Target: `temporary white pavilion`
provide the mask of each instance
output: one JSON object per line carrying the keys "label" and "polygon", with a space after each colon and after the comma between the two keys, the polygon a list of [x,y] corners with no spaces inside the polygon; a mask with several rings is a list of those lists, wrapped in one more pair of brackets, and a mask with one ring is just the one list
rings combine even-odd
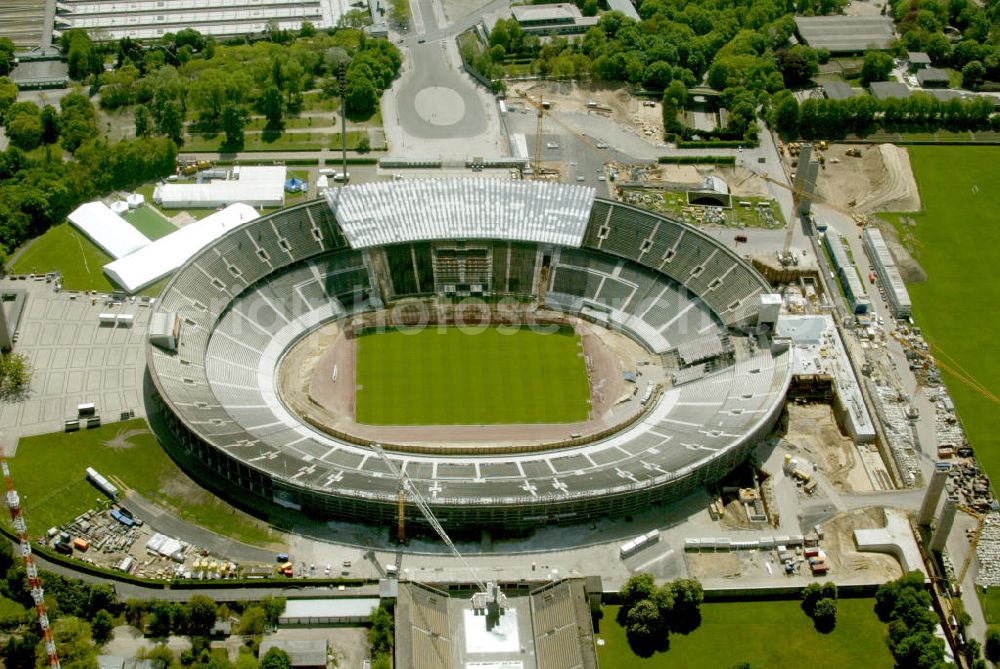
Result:
{"label": "temporary white pavilion", "polygon": [[150,244],[150,240],[129,223],[103,203],[95,201],[82,205],[68,215],[69,221],[92,241],[112,257],[118,259],[128,255]]}
{"label": "temporary white pavilion", "polygon": [[134,293],[166,276],[181,266],[189,259],[230,229],[258,217],[257,211],[247,204],[236,203],[199,221],[190,224],[146,246],[132,254],[114,261],[104,266],[105,273],[117,284],[130,293]]}

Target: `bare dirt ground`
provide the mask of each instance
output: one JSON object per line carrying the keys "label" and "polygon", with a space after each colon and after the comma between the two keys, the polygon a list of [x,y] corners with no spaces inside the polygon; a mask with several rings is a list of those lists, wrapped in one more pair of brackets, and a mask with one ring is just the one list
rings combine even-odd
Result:
{"label": "bare dirt ground", "polygon": [[740,559],[737,553],[729,552],[725,553],[690,553],[686,556],[691,578],[702,580],[709,578],[738,578],[741,572]]}
{"label": "bare dirt ground", "polygon": [[[920,209],[919,192],[912,171],[906,150],[891,144],[871,145],[857,145],[833,144],[826,153],[826,164],[819,177],[817,191],[822,199],[834,206],[862,213],[881,211],[916,211]],[[860,158],[848,156],[846,150],[857,147],[862,153]]]}
{"label": "bare dirt ground", "polygon": [[[635,385],[624,381],[622,371],[636,369],[640,361],[650,361],[651,357],[634,342],[623,335],[573,319],[589,361],[592,409],[589,421],[565,424],[488,425],[476,426],[373,426],[354,422],[355,400],[355,364],[356,342],[348,338],[338,323],[328,324],[306,337],[289,351],[279,371],[279,391],[284,399],[296,412],[330,428],[366,440],[377,440],[399,445],[434,444],[473,449],[485,442],[515,445],[535,445],[568,439],[571,434],[593,434],[621,423],[641,410],[634,394]],[[634,395],[627,404],[616,407],[617,399],[627,395]]]}
{"label": "bare dirt ground", "polygon": [[883,554],[857,551],[853,535],[854,529],[873,529],[885,526],[885,515],[882,507],[872,507],[848,512],[837,516],[823,525],[825,537],[821,544],[828,555],[827,562],[832,573],[847,571],[855,572],[866,571],[874,575],[875,579],[882,582],[892,580],[901,576],[903,572],[899,563],[894,557]]}
{"label": "bare dirt ground", "polygon": [[[853,530],[883,527],[885,523],[884,512],[880,507],[857,510],[842,514],[823,524],[825,534],[819,545],[827,554],[826,561],[834,578],[841,574],[862,572],[870,575],[872,581],[883,582],[897,578],[902,575],[902,569],[894,557],[884,554],[856,551],[853,535]],[[685,559],[691,576],[700,580],[762,575],[767,563],[773,561],[774,551],[742,551],[738,552],[703,553],[685,553]],[[799,563],[800,573],[808,573],[808,568]]]}
{"label": "bare dirt ground", "polygon": [[726,167],[665,164],[652,167],[646,170],[644,180],[650,184],[667,183],[675,185],[682,184],[687,184],[693,187],[701,183],[709,176],[716,176],[722,179],[729,185],[732,195],[738,197],[770,197],[766,182],[758,175],[745,167]]}
{"label": "bare dirt ground", "polygon": [[869,491],[873,489],[853,441],[841,433],[830,406],[826,404],[813,404],[801,405],[790,402],[787,407],[788,415],[788,426],[784,439],[786,448],[794,453],[801,453],[806,460],[817,464],[835,488],[847,492]]}
{"label": "bare dirt ground", "polygon": [[[546,81],[544,82],[519,82],[514,84],[513,88],[525,91],[534,98],[549,101],[554,111],[577,111],[602,115],[622,125],[630,128],[638,135],[652,138],[661,137],[663,125],[661,105],[659,102],[637,98],[621,88],[613,88],[591,83],[582,83]],[[595,102],[598,106],[592,109],[587,106],[589,102]]]}

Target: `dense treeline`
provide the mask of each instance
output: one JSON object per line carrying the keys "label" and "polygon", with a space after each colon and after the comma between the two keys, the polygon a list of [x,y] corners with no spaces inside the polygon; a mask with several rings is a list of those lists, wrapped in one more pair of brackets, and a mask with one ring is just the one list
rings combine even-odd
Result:
{"label": "dense treeline", "polygon": [[945,102],[927,93],[915,93],[908,98],[879,101],[870,96],[860,96],[844,100],[810,99],[800,104],[789,91],[783,91],[774,97],[769,120],[778,131],[789,137],[820,138],[842,138],[849,134],[864,136],[879,129],[903,132],[945,129],[954,131],[991,129],[1000,131],[1000,116],[991,116],[994,104],[988,99],[976,97],[966,100],[955,98]]}
{"label": "dense treeline", "polygon": [[934,633],[939,621],[932,607],[931,596],[924,585],[924,575],[920,572],[914,571],[879,587],[876,593],[875,611],[881,620],[888,623],[888,634],[887,643],[900,669],[943,669],[951,665],[944,661],[944,641]]}
{"label": "dense treeline", "polygon": [[621,604],[617,616],[617,622],[625,628],[630,647],[639,656],[646,657],[669,648],[669,633],[674,632],[688,634],[701,624],[700,607],[704,599],[704,592],[700,583],[693,579],[679,579],[657,586],[652,575],[647,573],[638,573],[629,578],[620,591]]}
{"label": "dense treeline", "polygon": [[[33,102],[17,102],[0,109],[0,116],[12,145],[0,155],[0,260],[6,259],[6,253],[64,219],[71,210],[83,202],[117,188],[129,188],[172,172],[176,163],[177,146],[169,138],[153,136],[121,141],[111,146],[97,132],[94,108],[89,98],[77,91],[63,97],[59,113],[49,105],[40,110]],[[73,159],[63,160],[63,150],[73,152]]]}
{"label": "dense treeline", "polygon": [[367,38],[363,30],[345,29],[319,33],[304,27],[299,36],[286,42],[264,41],[218,45],[191,29],[165,35],[163,43],[150,48],[126,37],[117,43],[116,68],[97,77],[102,108],[111,109],[136,104],[137,130],[156,130],[181,142],[185,117],[194,117],[198,131],[225,131],[228,139],[238,139],[252,110],[266,117],[269,129],[280,129],[287,115],[301,111],[304,91],[320,88],[330,95],[340,95],[340,67],[345,66],[346,113],[353,120],[367,119],[377,110],[379,96],[397,75],[402,60],[397,48],[388,41]]}

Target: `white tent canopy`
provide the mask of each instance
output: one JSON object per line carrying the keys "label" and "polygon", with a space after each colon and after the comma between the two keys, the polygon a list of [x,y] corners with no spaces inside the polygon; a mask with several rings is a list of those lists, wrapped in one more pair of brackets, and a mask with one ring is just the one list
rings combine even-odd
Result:
{"label": "white tent canopy", "polygon": [[68,215],[69,221],[97,245],[112,257],[118,259],[128,255],[150,244],[150,240],[129,223],[101,202],[91,202],[82,205]]}
{"label": "white tent canopy", "polygon": [[259,217],[255,209],[247,204],[236,203],[199,221],[190,224],[152,243],[133,254],[119,259],[104,266],[105,273],[115,282],[130,293],[134,293],[166,276],[184,264],[187,260],[234,227]]}
{"label": "white tent canopy", "polygon": [[154,191],[153,199],[165,208],[211,208],[239,202],[259,207],[283,207],[285,192],[284,188],[287,174],[286,166],[236,166],[231,170],[229,179],[215,180],[199,183],[168,183],[157,186]]}

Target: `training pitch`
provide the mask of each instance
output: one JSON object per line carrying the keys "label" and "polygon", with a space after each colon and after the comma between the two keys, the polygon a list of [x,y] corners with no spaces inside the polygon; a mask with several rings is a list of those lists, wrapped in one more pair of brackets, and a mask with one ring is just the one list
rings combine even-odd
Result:
{"label": "training pitch", "polygon": [[590,409],[588,376],[580,337],[570,328],[467,328],[431,326],[414,331],[392,330],[357,338],[356,419],[359,423],[378,425],[463,425],[541,423],[567,423],[587,420]]}
{"label": "training pitch", "polygon": [[1000,313],[995,306],[1000,298],[1000,283],[995,278],[1000,261],[1000,228],[994,223],[1000,207],[1000,190],[993,185],[993,177],[1000,168],[1000,147],[910,147],[911,162],[920,190],[923,212],[906,215],[916,221],[916,226],[899,225],[901,240],[911,246],[916,259],[929,276],[926,282],[908,285],[914,304],[914,316],[931,345],[934,356],[968,381],[947,373],[943,375],[978,460],[992,480],[1000,476],[1000,413],[992,396],[1000,395],[1000,356],[996,355]]}

